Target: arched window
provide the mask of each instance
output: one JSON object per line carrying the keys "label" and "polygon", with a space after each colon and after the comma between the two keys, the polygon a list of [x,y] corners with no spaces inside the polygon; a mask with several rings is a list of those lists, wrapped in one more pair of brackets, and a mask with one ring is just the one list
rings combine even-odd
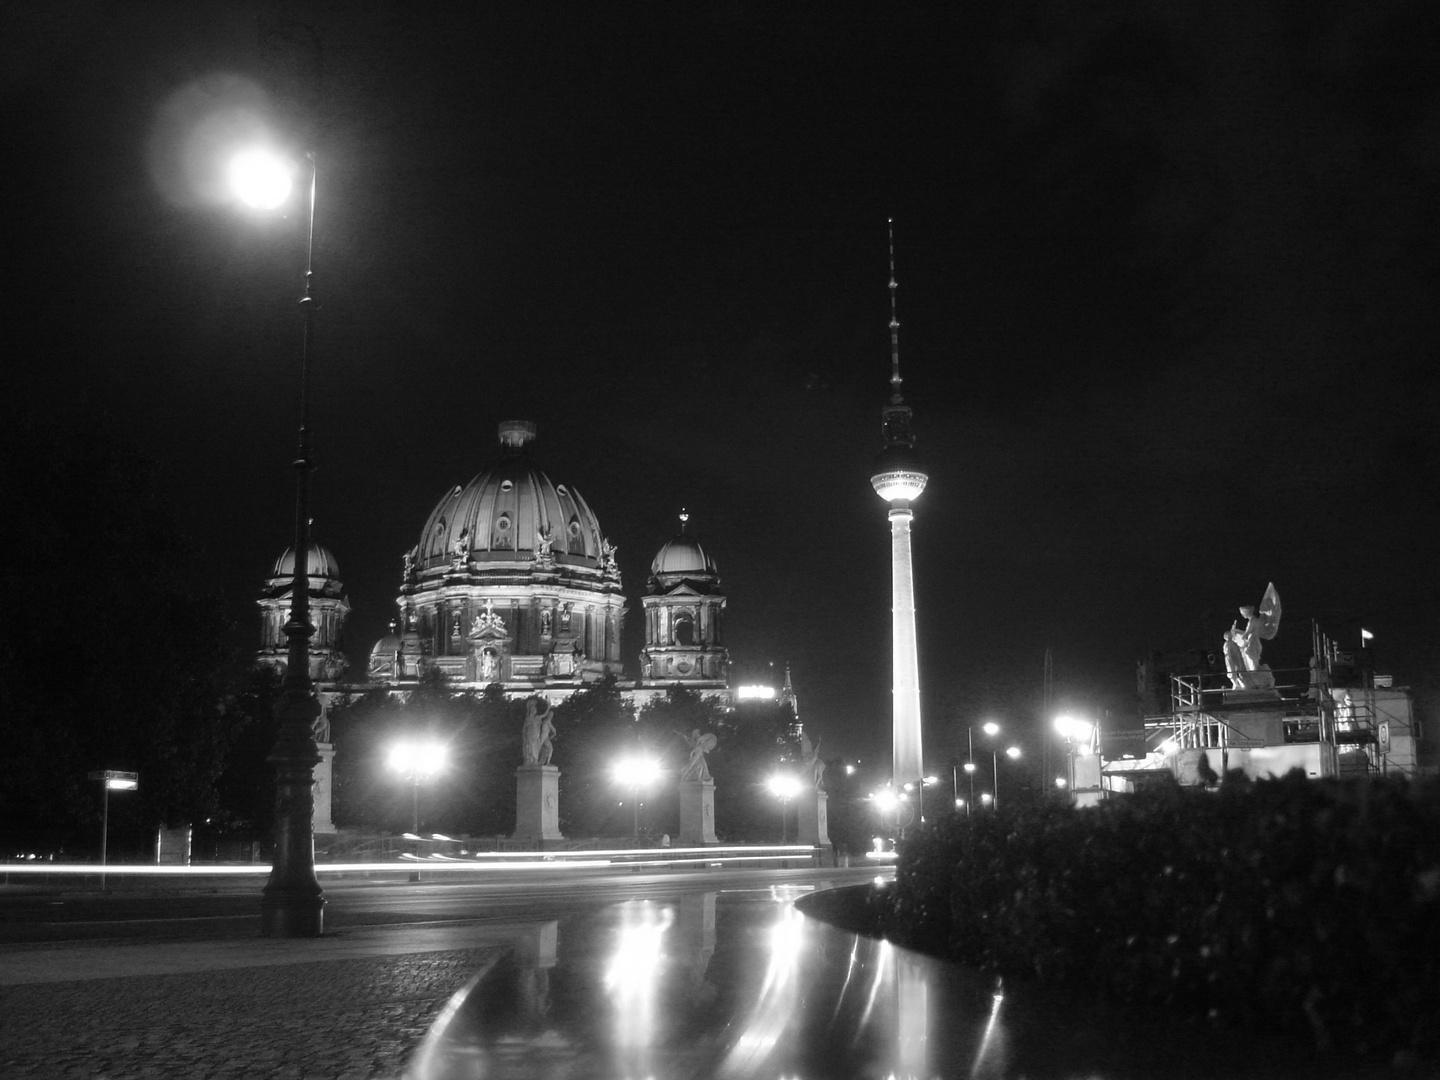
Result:
{"label": "arched window", "polygon": [[691,618],[687,613],[677,616],[674,625],[674,640],[677,645],[689,647],[695,644],[694,626]]}

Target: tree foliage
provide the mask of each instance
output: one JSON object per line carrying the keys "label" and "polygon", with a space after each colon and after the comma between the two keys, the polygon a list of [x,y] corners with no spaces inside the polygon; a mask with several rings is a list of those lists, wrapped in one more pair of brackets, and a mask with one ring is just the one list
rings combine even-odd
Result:
{"label": "tree foliage", "polygon": [[111,800],[112,849],[122,856],[161,823],[201,822],[217,808],[216,783],[236,729],[225,703],[245,672],[216,599],[199,591],[195,553],[156,494],[153,469],[139,454],[112,436],[104,422],[79,424],[12,422],[0,437],[0,502],[8,519],[0,538],[0,609],[7,613],[0,635],[0,739],[7,751],[6,779],[0,787],[0,843],[14,851],[86,851],[99,843],[100,788],[86,776],[91,770],[116,769],[140,773],[140,790]]}

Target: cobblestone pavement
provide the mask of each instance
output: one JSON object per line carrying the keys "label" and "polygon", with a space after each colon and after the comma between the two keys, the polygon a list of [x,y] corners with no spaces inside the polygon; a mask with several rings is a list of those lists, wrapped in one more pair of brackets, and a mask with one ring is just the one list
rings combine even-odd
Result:
{"label": "cobblestone pavement", "polygon": [[316,941],[72,945],[0,950],[0,1077],[10,1080],[85,1078],[162,1080],[254,1077],[395,1080],[447,998],[507,949],[508,932],[496,927],[370,928]]}

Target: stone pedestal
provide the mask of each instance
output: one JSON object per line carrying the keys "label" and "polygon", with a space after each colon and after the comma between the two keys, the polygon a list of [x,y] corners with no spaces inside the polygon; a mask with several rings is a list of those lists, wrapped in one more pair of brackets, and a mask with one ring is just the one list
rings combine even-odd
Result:
{"label": "stone pedestal", "polygon": [[802,844],[825,846],[829,845],[827,813],[828,794],[822,790],[809,790],[801,793],[797,798],[798,842]]}
{"label": "stone pedestal", "polygon": [[697,846],[718,843],[714,827],[714,780],[680,780],[680,831],[678,841],[681,846]]}
{"label": "stone pedestal", "polygon": [[317,747],[321,760],[313,767],[313,831],[317,834],[335,834],[337,829],[332,819],[333,761],[335,754],[333,744],[318,742]]}
{"label": "stone pedestal", "polygon": [[558,822],[558,788],[559,768],[551,765],[522,765],[516,770],[517,792],[516,827],[512,839],[538,842],[563,839]]}

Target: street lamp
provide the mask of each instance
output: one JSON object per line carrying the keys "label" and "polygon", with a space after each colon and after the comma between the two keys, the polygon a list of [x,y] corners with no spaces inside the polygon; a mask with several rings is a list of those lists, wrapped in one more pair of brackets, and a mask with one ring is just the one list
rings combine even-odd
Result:
{"label": "street lamp", "polygon": [[791,799],[795,798],[803,788],[799,779],[788,773],[775,773],[768,779],[767,786],[772,795],[780,799],[782,828],[781,841],[782,845],[786,842],[787,816],[788,805]]}
{"label": "street lamp", "polygon": [[1076,783],[1075,772],[1075,757],[1078,746],[1083,745],[1087,747],[1093,746],[1097,727],[1093,722],[1067,715],[1061,715],[1054,720],[1054,728],[1066,743],[1068,751],[1067,766],[1068,776],[1062,785],[1057,778],[1057,786],[1074,788]]}
{"label": "street lamp", "polygon": [[[313,772],[320,759],[313,726],[320,712],[309,670],[309,641],[315,632],[310,620],[308,567],[310,544],[309,485],[310,470],[309,403],[310,348],[316,304],[312,291],[317,169],[314,154],[308,154],[310,169],[304,292],[300,302],[303,318],[298,449],[294,465],[296,473],[295,536],[290,616],[284,628],[288,645],[287,662],[277,714],[278,736],[268,760],[276,767],[273,869],[261,898],[261,934],[268,937],[314,937],[322,934],[324,897],[315,872]],[[250,148],[234,156],[227,171],[232,190],[239,200],[262,211],[276,208],[288,198],[296,170],[294,163],[267,150]]]}
{"label": "street lamp", "polygon": [[632,839],[638,843],[639,833],[638,817],[639,807],[639,796],[642,789],[647,788],[659,778],[661,769],[659,761],[652,757],[644,755],[633,755],[619,760],[614,764],[612,772],[614,779],[617,784],[630,790],[632,799]]}
{"label": "street lamp", "polygon": [[970,812],[969,807],[975,802],[974,778],[977,767],[973,761],[966,761],[963,766],[964,770],[969,778],[970,796],[966,811],[968,816]]}
{"label": "street lamp", "polygon": [[109,795],[111,791],[129,791],[138,789],[138,773],[112,770],[101,770],[89,772],[89,779],[102,781],[102,822],[101,873],[100,884],[102,892],[106,889],[105,868],[108,864],[108,809]]}
{"label": "street lamp", "polygon": [[418,804],[418,798],[421,782],[443,771],[446,763],[446,749],[444,745],[433,740],[417,741],[405,740],[392,745],[388,760],[390,769],[413,783],[412,804],[412,831],[418,835],[420,822]]}
{"label": "street lamp", "polygon": [[[419,857],[419,795],[421,782],[444,770],[447,749],[441,744],[432,740],[416,741],[404,740],[393,745],[388,758],[389,768],[404,778],[412,781],[412,834],[415,839],[417,860]],[[419,866],[410,875],[411,882],[421,880]]]}
{"label": "street lamp", "polygon": [[[998,749],[992,751],[992,755],[994,771],[994,781],[993,785],[994,795],[994,805],[998,810]],[[1017,760],[1023,755],[1019,746],[1010,746],[1005,750],[1006,756],[1012,760]]]}

